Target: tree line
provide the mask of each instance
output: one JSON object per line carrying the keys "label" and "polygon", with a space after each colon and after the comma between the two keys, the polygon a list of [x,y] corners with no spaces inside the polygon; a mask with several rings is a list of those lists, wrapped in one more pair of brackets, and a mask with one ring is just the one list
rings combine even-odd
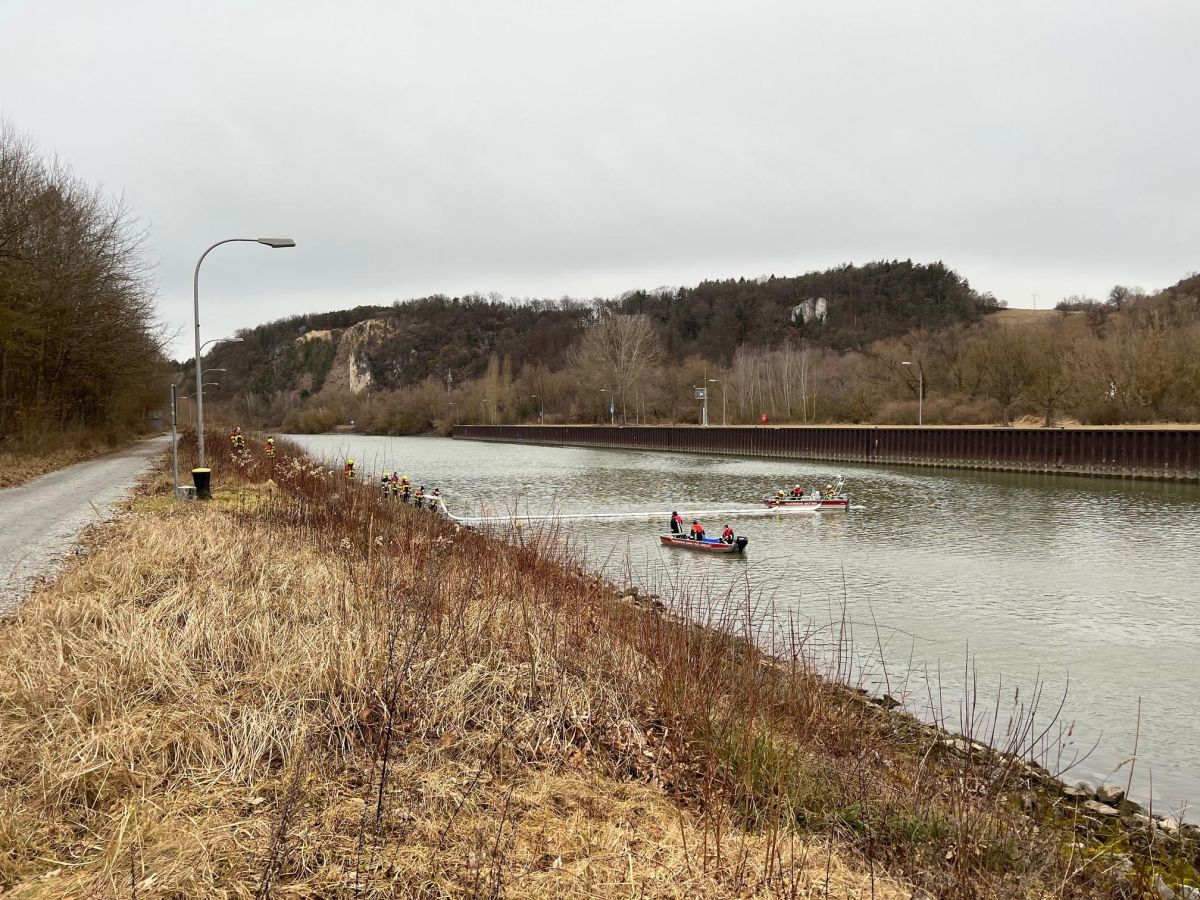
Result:
{"label": "tree line", "polygon": [[[806,341],[818,346],[848,349],[903,332],[919,321],[936,326],[978,321],[1002,305],[989,295],[975,293],[967,281],[942,263],[918,264],[906,259],[832,268],[800,276],[707,281],[695,287],[630,292],[614,299],[505,300],[497,295],[454,298],[438,295],[397,304],[291,318],[238,332],[244,343],[216,347],[208,364],[227,369],[220,392],[246,418],[278,422],[290,413],[310,415],[317,405],[332,411],[336,399],[323,389],[334,361],[334,342],[345,330],[368,318],[380,321],[385,337],[364,348],[363,357],[377,390],[426,395],[421,385],[432,380],[449,393],[477,381],[504,382],[495,372],[505,368],[534,379],[549,392],[556,390],[550,374],[582,366],[614,392],[626,413],[658,406],[642,385],[648,370],[632,378],[623,364],[608,373],[598,371],[594,343],[604,331],[588,338],[595,327],[615,317],[644,322],[674,374],[694,358],[708,359],[713,367],[727,367],[743,347],[777,346],[781,341]],[[334,340],[307,340],[304,336],[328,331]]]}
{"label": "tree line", "polygon": [[0,122],[0,437],[10,444],[39,440],[79,428],[111,439],[144,429],[148,409],[163,406],[167,362],[162,354],[163,336],[155,317],[153,280],[143,252],[143,237],[125,204],[84,183],[64,163],[48,158],[9,125]]}
{"label": "tree line", "polygon": [[492,352],[480,377],[453,386],[431,377],[421,383],[357,397],[337,396],[294,409],[285,423],[289,429],[321,431],[354,419],[357,427],[381,433],[444,431],[453,423],[569,423],[698,423],[701,415],[696,388],[708,387],[710,423],[755,424],[764,413],[773,423],[916,423],[920,414],[926,424],[1004,424],[1022,420],[1031,425],[1200,421],[1200,276],[1154,295],[1126,295],[1088,310],[1069,308],[1037,315],[1016,312],[941,328],[919,327],[848,352],[822,346],[794,333],[785,333],[772,345],[740,345],[726,365],[698,354],[674,358],[648,315],[607,312],[587,326],[554,369],[538,361],[516,365],[512,357]]}

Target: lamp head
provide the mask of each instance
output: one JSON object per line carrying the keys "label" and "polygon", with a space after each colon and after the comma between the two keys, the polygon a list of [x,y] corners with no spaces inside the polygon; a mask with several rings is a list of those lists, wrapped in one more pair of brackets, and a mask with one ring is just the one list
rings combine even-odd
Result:
{"label": "lamp head", "polygon": [[294,240],[289,238],[260,238],[256,241],[272,248],[291,248],[296,246]]}

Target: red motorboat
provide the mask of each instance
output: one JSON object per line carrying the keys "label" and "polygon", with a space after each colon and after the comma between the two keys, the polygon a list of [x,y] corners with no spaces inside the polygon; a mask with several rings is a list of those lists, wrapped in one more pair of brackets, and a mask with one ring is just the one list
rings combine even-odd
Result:
{"label": "red motorboat", "polygon": [[827,487],[824,491],[814,490],[808,492],[801,490],[797,493],[795,488],[789,491],[779,490],[775,495],[761,498],[767,507],[807,508],[815,511],[828,510],[848,510],[850,506],[850,497],[844,487],[844,479],[839,479],[836,485]]}
{"label": "red motorboat", "polygon": [[683,535],[665,534],[660,536],[660,541],[665,545],[704,552],[715,553],[740,553],[744,551],[748,543],[748,538],[741,536],[735,538],[733,543],[728,543],[716,538],[705,538],[698,540]]}

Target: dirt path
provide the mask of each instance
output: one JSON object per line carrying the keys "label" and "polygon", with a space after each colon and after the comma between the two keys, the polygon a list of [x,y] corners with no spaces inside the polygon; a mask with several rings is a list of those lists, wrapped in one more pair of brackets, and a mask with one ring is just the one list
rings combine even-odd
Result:
{"label": "dirt path", "polygon": [[33,580],[40,576],[51,574],[86,526],[110,517],[119,502],[133,486],[146,467],[149,459],[167,448],[169,441],[162,437],[144,441],[111,455],[80,463],[51,473],[16,487],[0,490],[0,617],[10,613],[27,593]]}

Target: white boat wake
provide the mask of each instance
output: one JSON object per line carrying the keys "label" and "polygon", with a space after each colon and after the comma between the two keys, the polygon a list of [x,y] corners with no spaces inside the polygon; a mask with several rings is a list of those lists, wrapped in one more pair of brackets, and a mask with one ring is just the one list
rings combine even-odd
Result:
{"label": "white boat wake", "polygon": [[[484,515],[474,516],[458,516],[451,514],[442,501],[441,510],[453,521],[466,525],[498,523],[516,523],[594,520],[612,520],[669,519],[673,511],[629,511],[594,513],[561,513]],[[808,507],[743,507],[735,508],[696,510],[681,508],[684,518],[743,518],[836,512],[828,508]],[[862,509],[857,504],[852,509]]]}

